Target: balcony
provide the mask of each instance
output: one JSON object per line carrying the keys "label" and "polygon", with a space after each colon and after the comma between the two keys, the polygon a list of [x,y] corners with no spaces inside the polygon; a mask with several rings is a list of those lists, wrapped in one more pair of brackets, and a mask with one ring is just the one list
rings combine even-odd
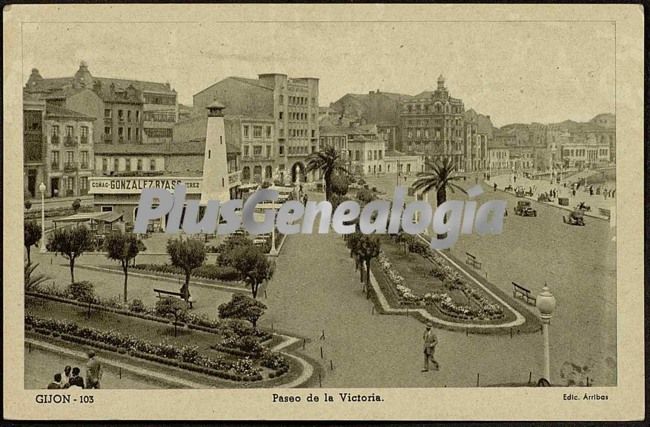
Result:
{"label": "balcony", "polygon": [[76,144],[76,142],[73,136],[66,136],[64,140],[64,146],[69,147],[75,146]]}
{"label": "balcony", "polygon": [[58,163],[53,162],[52,164],[51,162],[51,170],[54,171],[59,171],[60,169],[60,164]]}
{"label": "balcony", "polygon": [[60,143],[60,139],[59,135],[52,135],[51,138],[51,143],[57,145]]}
{"label": "balcony", "polygon": [[81,163],[80,168],[83,169],[89,169],[89,163]]}
{"label": "balcony", "polygon": [[78,170],[77,166],[71,163],[66,163],[64,166],[64,172],[75,172]]}
{"label": "balcony", "polygon": [[102,136],[102,140],[106,143],[112,143],[112,135],[108,134],[103,134]]}
{"label": "balcony", "polygon": [[80,143],[83,144],[87,144],[88,142],[88,136],[81,136],[80,139]]}

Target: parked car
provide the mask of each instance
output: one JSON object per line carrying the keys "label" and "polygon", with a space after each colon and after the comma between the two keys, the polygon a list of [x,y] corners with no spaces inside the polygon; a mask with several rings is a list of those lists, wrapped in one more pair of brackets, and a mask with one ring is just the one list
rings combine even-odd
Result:
{"label": "parked car", "polygon": [[531,203],[530,201],[518,201],[517,204],[514,209],[514,213],[517,215],[522,216],[532,216],[536,217],[538,215],[537,214],[536,210],[532,208]]}
{"label": "parked car", "polygon": [[584,211],[580,209],[576,209],[567,216],[569,217],[563,216],[563,222],[572,225],[584,226],[585,225],[584,218]]}

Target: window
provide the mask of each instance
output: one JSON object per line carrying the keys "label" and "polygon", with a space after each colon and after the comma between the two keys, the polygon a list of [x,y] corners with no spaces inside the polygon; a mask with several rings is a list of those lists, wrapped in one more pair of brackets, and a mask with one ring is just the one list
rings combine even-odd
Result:
{"label": "window", "polygon": [[111,127],[104,127],[104,134],[108,136],[112,135],[111,134]]}
{"label": "window", "polygon": [[80,130],[81,132],[81,136],[82,142],[87,142],[88,135],[89,129],[87,126],[81,126]]}
{"label": "window", "polygon": [[74,191],[74,177],[68,177],[66,181],[67,185],[66,186],[66,190],[67,188],[68,192]]}
{"label": "window", "polygon": [[284,103],[284,98],[282,94],[280,94],[279,97],[279,103],[282,103],[280,104]]}
{"label": "window", "polygon": [[254,126],[253,129],[253,137],[256,138],[261,138],[262,134],[262,126]]}
{"label": "window", "polygon": [[283,119],[283,113],[281,110],[279,113],[279,119]]}
{"label": "window", "polygon": [[152,171],[156,170],[156,160],[154,159],[150,159],[150,170]]}
{"label": "window", "polygon": [[135,135],[136,141],[139,141],[140,139],[139,128],[135,128]]}
{"label": "window", "polygon": [[125,170],[127,171],[131,171],[131,160],[130,158],[126,158],[125,161]]}
{"label": "window", "polygon": [[137,169],[138,171],[142,171],[143,169],[143,161],[142,159],[138,159],[137,162]]}
{"label": "window", "polygon": [[285,146],[281,145],[279,147],[279,155],[283,155],[284,153],[284,147]]}
{"label": "window", "polygon": [[253,155],[256,156],[260,156],[262,153],[262,147],[260,146],[254,146],[253,149]]}
{"label": "window", "polygon": [[112,110],[108,109],[105,109],[104,112],[104,117],[107,118],[112,118]]}
{"label": "window", "polygon": [[129,121],[130,123],[131,119],[131,110],[127,110],[127,121]]}
{"label": "window", "polygon": [[82,194],[83,195],[87,194],[88,188],[88,177],[80,177],[79,181],[80,191]]}
{"label": "window", "polygon": [[80,152],[81,156],[81,167],[85,169],[88,168],[89,164],[89,155],[88,151],[82,151]]}
{"label": "window", "polygon": [[119,171],[119,159],[115,158],[117,159],[114,159],[113,170],[115,171]]}
{"label": "window", "polygon": [[120,139],[123,139],[124,133],[124,129],[123,127],[119,127],[118,130],[118,135]]}
{"label": "window", "polygon": [[280,129],[279,132],[279,137],[284,137],[284,129]]}
{"label": "window", "polygon": [[247,138],[249,137],[249,127],[248,125],[244,125],[243,128],[243,136]]}
{"label": "window", "polygon": [[58,136],[59,134],[59,126],[57,125],[53,125],[52,128],[52,136]]}
{"label": "window", "polygon": [[272,130],[271,126],[266,126],[266,138],[271,138],[272,136]]}
{"label": "window", "polygon": [[66,126],[66,137],[72,137],[73,135],[73,126]]}
{"label": "window", "polygon": [[246,145],[242,148],[244,149],[243,153],[244,157],[248,157],[249,155],[249,147],[250,146]]}
{"label": "window", "polygon": [[131,128],[129,128],[131,127],[127,128],[127,138],[130,142],[131,138]]}
{"label": "window", "polygon": [[53,170],[54,169],[58,169],[60,164],[60,155],[59,151],[52,151],[51,154],[52,158],[52,162],[51,162]]}
{"label": "window", "polygon": [[269,145],[267,145],[266,148],[266,155],[269,159],[272,155],[272,147]]}
{"label": "window", "polygon": [[140,113],[141,112],[137,111],[136,110],[135,115],[136,122],[139,122],[140,120]]}
{"label": "window", "polygon": [[123,115],[124,111],[122,110],[118,110],[118,119],[121,121],[125,120],[124,119],[124,113]]}
{"label": "window", "polygon": [[103,158],[102,161],[102,169],[103,171],[107,171],[108,169],[108,160],[107,158]]}

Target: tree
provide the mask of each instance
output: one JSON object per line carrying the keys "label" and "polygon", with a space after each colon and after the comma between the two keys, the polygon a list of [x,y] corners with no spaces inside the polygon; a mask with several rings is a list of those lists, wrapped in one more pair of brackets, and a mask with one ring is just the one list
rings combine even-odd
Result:
{"label": "tree", "polygon": [[90,318],[92,303],[95,302],[95,295],[94,288],[93,284],[87,281],[83,281],[79,282],[75,282],[71,283],[68,287],[68,292],[73,298],[81,302],[84,302],[88,304],[88,308],[87,317]]}
{"label": "tree", "polygon": [[42,230],[40,225],[35,221],[29,221],[24,223],[24,245],[26,249],[27,253],[27,264],[31,263],[31,258],[30,253],[31,247],[38,243],[42,236]]}
{"label": "tree", "polygon": [[104,249],[106,250],[108,258],[120,262],[124,273],[124,302],[127,302],[127,291],[128,269],[130,261],[136,257],[140,250],[140,242],[136,235],[132,233],[122,233],[120,230],[109,234],[106,238],[104,244]]}
{"label": "tree", "polygon": [[167,251],[170,256],[172,265],[181,268],[185,274],[185,282],[180,290],[182,296],[186,301],[190,298],[189,287],[190,277],[192,270],[202,265],[206,258],[205,244],[201,241],[196,239],[186,239],[184,240],[180,239],[169,239],[167,245]]}
{"label": "tree", "polygon": [[217,264],[221,266],[234,266],[234,262],[233,251],[237,248],[241,246],[248,247],[250,248],[254,246],[253,242],[250,238],[240,235],[230,234],[220,246],[218,250],[219,254],[217,258]]}
{"label": "tree", "polygon": [[71,276],[71,283],[75,283],[74,272],[75,260],[85,252],[93,249],[93,241],[92,232],[84,226],[77,226],[79,227],[55,229],[49,239],[47,246],[47,250],[60,254],[69,261]]}
{"label": "tree", "polygon": [[447,189],[454,193],[456,189],[466,194],[464,189],[454,182],[464,177],[456,174],[456,166],[451,158],[447,157],[435,162],[426,161],[427,171],[418,173],[417,178],[410,187],[414,190],[427,193],[434,189],[436,196],[437,206],[442,205],[447,199]]}
{"label": "tree", "polygon": [[326,146],[323,150],[310,154],[307,158],[306,172],[319,171],[322,173],[325,183],[325,196],[327,201],[330,201],[332,194],[332,178],[335,173],[345,174],[345,175],[349,174],[348,170],[345,168],[339,152],[332,146]]}
{"label": "tree", "polygon": [[75,213],[80,209],[81,205],[81,200],[77,198],[72,203],[72,207]]}
{"label": "tree", "polygon": [[357,199],[363,203],[365,204],[369,203],[375,199],[374,195],[372,191],[366,188],[362,188],[358,190],[357,195]]}
{"label": "tree", "polygon": [[416,238],[412,235],[401,231],[396,237],[397,243],[401,244],[405,254],[409,253],[410,251],[411,246],[414,242]]}
{"label": "tree", "polygon": [[32,264],[28,262],[25,266],[24,271],[24,283],[26,292],[34,292],[39,290],[40,285],[44,283],[48,278],[45,274],[34,274],[35,269],[37,268],[39,264]]}
{"label": "tree", "polygon": [[264,313],[266,309],[266,305],[254,299],[242,294],[236,293],[232,295],[231,301],[222,304],[218,306],[219,318],[223,319],[228,318],[243,319],[251,322],[255,328],[258,320]]}
{"label": "tree", "polygon": [[368,296],[368,290],[370,287],[370,266],[371,260],[379,255],[380,251],[380,242],[378,236],[366,235],[362,235],[356,245],[356,250],[361,260],[365,262],[367,272],[366,277],[366,292]]}
{"label": "tree", "polygon": [[[438,207],[447,201],[447,189],[454,193],[456,189],[463,193],[467,193],[464,189],[454,182],[464,177],[456,174],[456,166],[451,158],[446,157],[441,160],[434,162],[426,161],[427,171],[418,173],[417,178],[413,183],[411,187],[414,191],[420,191],[424,194],[432,190],[436,190],[436,201]],[[442,239],[446,237],[446,234],[439,234],[437,238]]]}
{"label": "tree", "polygon": [[234,266],[239,272],[242,278],[248,283],[251,288],[253,298],[257,297],[258,290],[261,283],[271,278],[273,273],[273,269],[271,264],[261,250],[256,247],[247,247],[241,246],[233,250]]}
{"label": "tree", "polygon": [[186,303],[177,298],[167,297],[158,300],[155,307],[156,313],[161,316],[170,318],[173,320],[174,330],[174,336],[177,337],[177,327],[183,319],[184,321],[187,311],[187,307]]}
{"label": "tree", "polygon": [[349,180],[348,176],[337,173],[332,176],[332,188],[331,188],[333,195],[343,196],[348,193],[349,185]]}

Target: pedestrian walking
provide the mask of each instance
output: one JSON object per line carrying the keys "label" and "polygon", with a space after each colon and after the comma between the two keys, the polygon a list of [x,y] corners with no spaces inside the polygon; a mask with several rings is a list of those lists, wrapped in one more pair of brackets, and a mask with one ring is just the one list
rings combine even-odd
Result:
{"label": "pedestrian walking", "polygon": [[435,348],[438,342],[437,337],[433,331],[431,323],[426,324],[426,329],[423,336],[424,344],[424,366],[421,372],[425,372],[429,371],[429,360],[433,363],[435,370],[439,370],[439,366],[438,362],[434,358]]}
{"label": "pedestrian walking", "polygon": [[94,351],[88,351],[88,360],[86,366],[86,388],[91,389],[100,389],[100,382],[102,374],[101,364],[96,360]]}
{"label": "pedestrian walking", "polygon": [[497,185],[496,181],[493,185],[494,192],[498,191],[497,190]]}

